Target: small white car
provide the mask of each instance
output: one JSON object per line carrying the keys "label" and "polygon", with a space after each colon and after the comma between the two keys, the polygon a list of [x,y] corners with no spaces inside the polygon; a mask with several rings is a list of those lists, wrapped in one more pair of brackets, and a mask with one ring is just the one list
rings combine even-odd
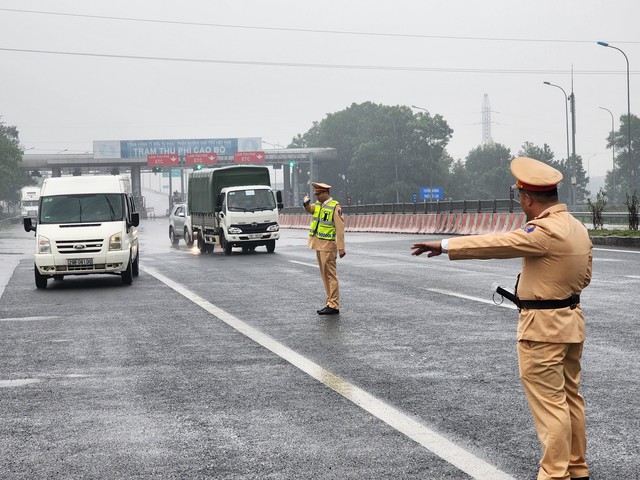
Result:
{"label": "small white car", "polygon": [[191,216],[188,211],[188,207],[186,203],[179,203],[174,205],[169,218],[169,237],[172,245],[174,246],[178,245],[180,239],[183,239],[188,247],[193,247],[194,241],[191,220]]}

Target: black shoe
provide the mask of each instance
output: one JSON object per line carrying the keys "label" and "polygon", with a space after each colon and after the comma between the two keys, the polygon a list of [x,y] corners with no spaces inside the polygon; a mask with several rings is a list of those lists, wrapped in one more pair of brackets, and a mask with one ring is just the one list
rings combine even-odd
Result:
{"label": "black shoe", "polygon": [[326,307],[316,312],[320,315],[330,315],[339,314],[339,309],[335,309],[327,306]]}

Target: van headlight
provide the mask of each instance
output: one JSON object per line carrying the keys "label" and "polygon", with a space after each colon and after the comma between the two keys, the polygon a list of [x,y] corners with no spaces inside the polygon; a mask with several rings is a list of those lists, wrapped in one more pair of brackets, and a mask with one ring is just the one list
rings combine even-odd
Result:
{"label": "van headlight", "polygon": [[38,244],[37,246],[39,255],[40,254],[49,254],[51,253],[51,249],[50,240],[46,237],[39,235],[38,238]]}
{"label": "van headlight", "polygon": [[109,243],[109,250],[121,250],[122,248],[122,235],[120,232],[110,236]]}
{"label": "van headlight", "polygon": [[277,224],[272,224],[274,225],[270,225],[267,229],[267,231],[272,232],[279,231],[279,225]]}
{"label": "van headlight", "polygon": [[236,227],[229,227],[228,230],[229,233],[234,234],[238,234],[242,233],[242,230],[240,228]]}

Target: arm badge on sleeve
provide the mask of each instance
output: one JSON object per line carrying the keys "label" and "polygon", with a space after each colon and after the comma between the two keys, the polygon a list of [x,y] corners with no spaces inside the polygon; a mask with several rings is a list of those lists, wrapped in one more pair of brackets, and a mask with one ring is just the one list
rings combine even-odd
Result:
{"label": "arm badge on sleeve", "polygon": [[530,233],[534,231],[536,227],[536,225],[532,224],[527,224],[521,228],[521,229],[527,233]]}

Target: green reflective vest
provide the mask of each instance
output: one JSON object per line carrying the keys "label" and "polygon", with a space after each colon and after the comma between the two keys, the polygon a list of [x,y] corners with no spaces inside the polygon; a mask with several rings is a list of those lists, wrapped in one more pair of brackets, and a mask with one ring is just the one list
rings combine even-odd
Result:
{"label": "green reflective vest", "polygon": [[335,200],[331,200],[324,206],[319,202],[315,202],[315,209],[310,227],[309,236],[315,236],[320,239],[332,241],[336,241],[336,231],[335,224],[333,219],[336,206],[340,203]]}

